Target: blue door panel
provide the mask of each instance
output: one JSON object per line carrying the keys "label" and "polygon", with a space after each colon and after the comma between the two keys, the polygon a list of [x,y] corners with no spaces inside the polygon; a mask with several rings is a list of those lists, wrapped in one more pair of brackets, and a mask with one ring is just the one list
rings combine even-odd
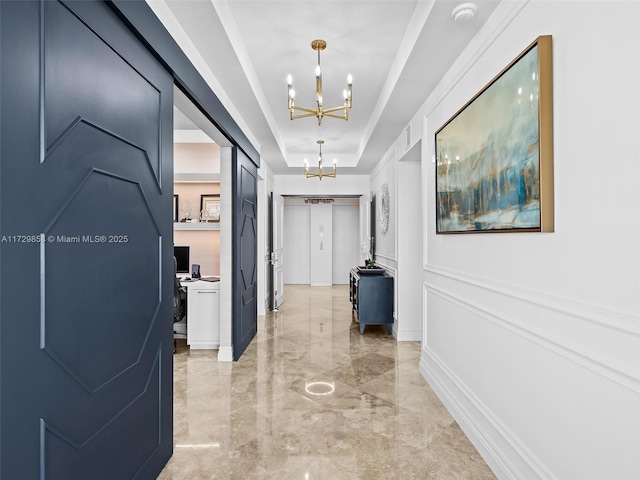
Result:
{"label": "blue door panel", "polygon": [[155,478],[172,453],[172,178],[173,174],[172,139],[173,79],[103,1],[0,2],[1,68],[0,245],[0,423],[0,477],[27,479],[108,479]]}
{"label": "blue door panel", "polygon": [[234,178],[235,192],[233,241],[234,245],[234,288],[233,335],[233,346],[234,360],[238,360],[251,342],[257,331],[257,182],[257,167],[242,151],[236,148],[234,156]]}

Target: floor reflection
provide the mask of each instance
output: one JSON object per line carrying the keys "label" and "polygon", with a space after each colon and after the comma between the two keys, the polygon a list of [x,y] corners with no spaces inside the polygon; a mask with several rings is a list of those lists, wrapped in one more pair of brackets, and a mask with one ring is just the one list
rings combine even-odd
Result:
{"label": "floor reflection", "polygon": [[289,285],[285,291],[285,304],[276,312],[259,319],[258,334],[239,361],[234,363],[218,363],[214,351],[190,351],[184,342],[179,344],[174,360],[174,455],[159,477],[163,480],[230,479],[324,479],[495,479],[492,473],[417,370],[421,346],[416,342],[396,342],[383,326],[367,326],[364,335],[359,334],[359,325],[352,320],[347,286],[315,287]]}

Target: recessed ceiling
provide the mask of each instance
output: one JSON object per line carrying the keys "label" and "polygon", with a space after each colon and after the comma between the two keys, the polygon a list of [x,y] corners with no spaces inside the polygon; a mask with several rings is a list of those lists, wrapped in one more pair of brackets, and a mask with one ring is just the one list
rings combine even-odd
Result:
{"label": "recessed ceiling", "polygon": [[[317,139],[324,139],[323,152],[327,158],[337,158],[341,174],[367,174],[382,158],[449,68],[499,4],[499,0],[475,1],[476,13],[470,22],[455,22],[451,14],[457,6],[468,2],[445,0],[327,0],[321,1],[291,0],[175,0],[161,1],[151,0],[149,4],[259,151],[262,158],[276,174],[299,174],[305,159],[317,156]],[[347,121],[325,117],[320,127],[314,117],[290,121],[287,106],[287,74],[293,75],[297,106],[315,107],[315,69],[318,54],[310,47],[313,39],[326,39],[327,47],[321,54],[323,73],[323,98],[325,106],[341,105],[347,74],[353,75],[353,105]]]}

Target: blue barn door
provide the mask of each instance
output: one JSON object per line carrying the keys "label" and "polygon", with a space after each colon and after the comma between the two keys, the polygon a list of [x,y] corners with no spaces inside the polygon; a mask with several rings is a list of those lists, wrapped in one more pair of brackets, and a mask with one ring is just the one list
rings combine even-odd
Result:
{"label": "blue barn door", "polygon": [[63,2],[57,1],[1,1],[0,6],[1,63],[0,94],[1,113],[0,200],[0,426],[0,477],[4,479],[107,480],[155,478],[172,453],[172,135],[173,79],[105,3],[94,1]]}
{"label": "blue barn door", "polygon": [[238,148],[234,148],[233,169],[234,175],[233,182],[235,189],[234,193],[233,244],[233,273],[234,277],[233,314],[233,360],[238,360],[256,335],[257,329],[257,168],[253,161]]}

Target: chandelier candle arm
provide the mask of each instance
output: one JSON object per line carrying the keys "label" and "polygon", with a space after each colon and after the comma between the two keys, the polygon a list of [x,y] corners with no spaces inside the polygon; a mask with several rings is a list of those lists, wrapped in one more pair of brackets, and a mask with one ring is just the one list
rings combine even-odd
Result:
{"label": "chandelier candle arm", "polygon": [[326,43],[320,44],[319,42],[316,47],[314,45],[312,42],[312,48],[313,48],[317,48],[318,58],[318,62],[315,70],[316,82],[316,92],[317,110],[322,112],[322,71],[320,63],[320,50],[326,48]]}
{"label": "chandelier candle arm", "polygon": [[[318,121],[318,125],[321,125],[324,116],[348,120],[348,111],[352,105],[352,77],[350,73],[347,78],[347,87],[343,92],[343,96],[344,100],[343,105],[324,109],[323,104],[322,77],[322,70],[320,60],[320,52],[326,48],[326,41],[318,39],[311,42],[311,46],[313,50],[317,51],[318,61],[315,71],[316,83],[316,109],[296,106],[294,101],[295,91],[293,88],[291,75],[287,75],[288,93],[288,106],[291,120],[315,116]],[[333,112],[342,112],[340,115]]]}
{"label": "chandelier candle arm", "polygon": [[287,76],[288,90],[288,97],[289,109],[293,109],[294,103],[295,92],[292,86],[292,77],[290,74]]}

